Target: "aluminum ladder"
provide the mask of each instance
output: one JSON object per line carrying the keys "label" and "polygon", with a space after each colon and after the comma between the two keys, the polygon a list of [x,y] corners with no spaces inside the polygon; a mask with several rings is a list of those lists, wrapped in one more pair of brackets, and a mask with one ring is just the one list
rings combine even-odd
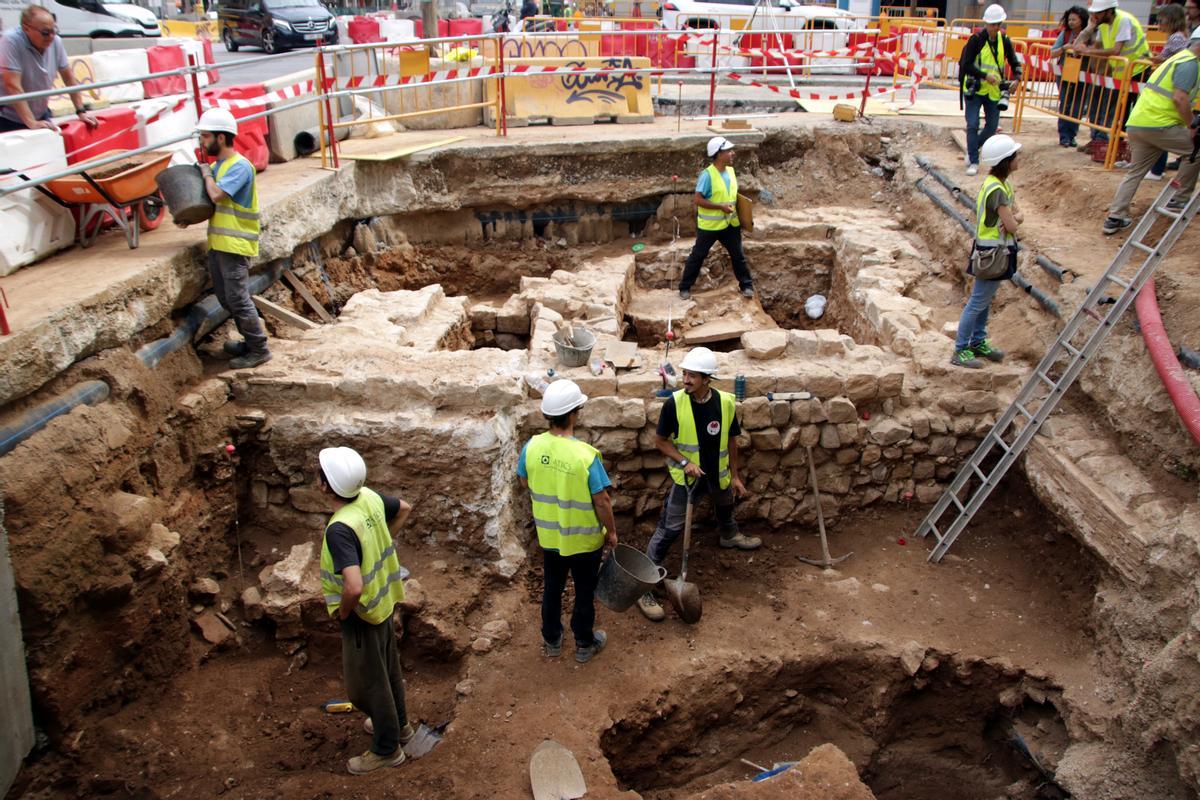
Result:
{"label": "aluminum ladder", "polygon": [[[1115,257],[1026,382],[1011,405],[1000,416],[916,531],[922,538],[932,533],[936,541],[927,560],[940,561],[1015,461],[1020,456],[1101,345],[1200,208],[1200,193],[1194,193],[1181,214],[1168,210],[1167,204],[1176,191],[1171,182],[1165,187],[1136,226]],[[1155,245],[1149,245],[1143,240],[1160,219],[1170,219],[1170,224]],[[953,520],[944,529],[939,526],[948,509],[953,511]],[[1116,287],[1121,293],[1115,300],[1108,294]],[[1139,263],[1134,254],[1145,256]],[[1129,275],[1131,264],[1138,264]]]}

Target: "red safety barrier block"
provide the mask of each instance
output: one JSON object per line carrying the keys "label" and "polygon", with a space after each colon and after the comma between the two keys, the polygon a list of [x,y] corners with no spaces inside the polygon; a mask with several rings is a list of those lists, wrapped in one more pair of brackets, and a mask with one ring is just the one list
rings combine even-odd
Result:
{"label": "red safety barrier block", "polygon": [[[454,19],[448,20],[448,35],[452,37],[457,37],[483,34],[482,19],[472,18],[466,19]],[[459,47],[466,47],[476,49],[480,49],[481,45],[478,40],[469,42],[464,45],[460,44]]]}
{"label": "red safety barrier block", "polygon": [[136,129],[136,113],[132,107],[119,107],[92,112],[99,122],[98,128],[90,128],[81,120],[73,119],[60,123],[68,164],[74,164],[93,159],[110,151],[131,150],[139,147],[139,135]]}
{"label": "red safety barrier block", "polygon": [[450,36],[450,32],[449,20],[438,18],[438,34],[436,38],[444,38]]}
{"label": "red safety barrier block", "polygon": [[[238,132],[235,142],[235,149],[249,160],[258,172],[264,171],[269,163],[268,132],[268,123],[266,117],[261,117],[252,121],[238,124]],[[265,87],[261,84],[245,84],[205,90],[202,94],[204,107],[216,105],[218,100],[249,100],[266,95]],[[229,109],[237,120],[266,110],[266,104],[240,108]]]}
{"label": "red safety barrier block", "polygon": [[362,44],[379,43],[384,41],[380,33],[380,26],[378,20],[357,15],[348,25],[349,36],[354,44]]}
{"label": "red safety barrier block", "polygon": [[[624,46],[626,51],[623,55],[648,57],[652,40],[654,37],[642,34],[619,37],[628,41]],[[619,22],[620,29],[629,31],[640,30],[653,30],[658,26],[654,20],[645,22]]]}
{"label": "red safety barrier block", "polygon": [[208,38],[201,39],[203,50],[204,60],[206,64],[214,66],[207,71],[207,75],[210,83],[217,83],[219,79],[219,70],[215,68],[215,61],[213,49],[213,42]]}
{"label": "red safety barrier block", "polygon": [[[184,68],[187,64],[183,48],[177,45],[159,45],[146,48],[149,72],[152,73]],[[183,75],[175,75],[142,81],[146,99],[187,92],[188,84]]]}
{"label": "red safety barrier block", "polygon": [[[847,46],[852,47],[877,40],[877,37],[869,33],[857,33],[851,32],[848,38]],[[858,74],[863,75],[874,74],[874,60],[867,55],[857,59],[861,62],[857,69]],[[891,76],[894,71],[894,63],[882,60],[878,62],[880,69],[880,74]],[[896,43],[885,43],[878,49],[886,51],[894,51]]]}
{"label": "red safety barrier block", "polygon": [[414,34],[416,38],[423,38],[423,24],[421,20],[413,20]]}

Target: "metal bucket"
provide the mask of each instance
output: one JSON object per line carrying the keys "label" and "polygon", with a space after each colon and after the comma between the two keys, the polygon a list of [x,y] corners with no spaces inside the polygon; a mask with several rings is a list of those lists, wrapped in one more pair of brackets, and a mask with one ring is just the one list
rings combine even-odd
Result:
{"label": "metal bucket", "polygon": [[157,185],[175,222],[189,225],[205,221],[212,217],[215,207],[205,189],[201,168],[197,165],[184,164],[166,168],[155,177]]}
{"label": "metal bucket", "polygon": [[626,544],[618,544],[605,561],[600,572],[595,595],[604,605],[614,611],[622,612],[630,608],[640,597],[663,579],[666,574],[665,568],[655,565],[645,554]]}
{"label": "metal bucket", "polygon": [[596,340],[594,334],[581,327],[572,327],[572,337],[578,346],[568,346],[563,340],[561,331],[556,331],[552,337],[557,353],[558,359],[564,367],[579,367],[587,364]]}

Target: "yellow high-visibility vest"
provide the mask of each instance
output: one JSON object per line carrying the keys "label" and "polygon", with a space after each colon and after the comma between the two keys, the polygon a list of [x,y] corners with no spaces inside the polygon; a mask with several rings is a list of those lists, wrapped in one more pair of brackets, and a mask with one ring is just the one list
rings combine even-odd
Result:
{"label": "yellow high-visibility vest", "polygon": [[[260,217],[256,181],[251,179],[251,206],[241,206],[229,197],[218,202],[208,226],[208,249],[251,257],[259,255]],[[219,182],[233,165],[241,161],[250,162],[241,155],[237,154],[219,164],[215,178]]]}
{"label": "yellow high-visibility vest", "polygon": [[[1175,90],[1174,79],[1175,68],[1186,61],[1198,61],[1197,56],[1188,48],[1172,56],[1155,70],[1148,81],[1142,82],[1142,90],[1127,123],[1127,126],[1162,128],[1185,125],[1191,122],[1181,117],[1173,99]],[[1200,90],[1200,80],[1196,80],[1189,93],[1189,103],[1193,105]]]}
{"label": "yellow high-visibility vest", "polygon": [[[993,55],[989,42],[985,40],[981,48],[975,64],[976,68],[986,75],[996,74],[998,80],[1004,80],[1004,69],[1006,62],[1006,38],[1003,32],[999,32],[997,36],[997,43],[995,55]],[[998,101],[1001,94],[1000,87],[985,80],[981,80],[980,85],[974,94],[986,97],[993,101]]]}
{"label": "yellow high-visibility vest", "polygon": [[985,179],[977,198],[977,224],[976,241],[978,245],[985,247],[992,247],[1011,244],[1016,238],[1006,231],[1001,232],[1001,223],[998,216],[994,226],[988,226],[985,221],[986,215],[986,206],[988,198],[994,191],[1002,191],[1009,199],[1011,204],[1014,194],[1010,185],[990,174]]}
{"label": "yellow high-visibility vest", "polygon": [[[684,390],[678,390],[672,395],[675,405],[678,430],[673,440],[677,449],[688,461],[699,466],[700,462],[699,438],[690,400]],[[736,400],[733,394],[713,389],[720,401],[721,413],[721,427],[718,458],[718,479],[721,490],[727,488],[731,482],[731,475],[729,467],[729,434],[735,411]],[[671,477],[676,484],[686,485],[684,469],[673,463],[668,465]]]}
{"label": "yellow high-visibility vest", "polygon": [[731,226],[740,226],[736,210],[738,187],[736,175],[733,166],[726,167],[726,173],[729,177],[729,185],[727,189],[721,173],[711,163],[706,169],[710,177],[712,192],[708,200],[712,203],[720,205],[729,204],[735,206],[735,213],[727,215],[722,210],[697,207],[697,227],[702,230],[719,231]]}
{"label": "yellow high-visibility vest", "polygon": [[606,531],[596,514],[588,481],[589,469],[600,452],[593,447],[576,439],[545,432],[532,438],[526,447],[525,466],[532,503],[532,513],[540,545],[543,549],[557,551],[562,557],[596,551],[603,545]]}
{"label": "yellow high-visibility vest", "polygon": [[[1115,36],[1122,18],[1128,18],[1133,31],[1133,37],[1122,44],[1121,49],[1118,55],[1132,61],[1136,59],[1147,59],[1150,54],[1143,27],[1136,17],[1120,9],[1115,9],[1115,15],[1112,23],[1099,25],[1099,31],[1103,49],[1110,50],[1116,46]],[[1115,67],[1110,64],[1110,71],[1116,79],[1123,80],[1129,74],[1129,66],[1121,67]]]}
{"label": "yellow high-visibility vest", "polygon": [[[354,610],[360,618],[371,624],[378,624],[391,617],[396,604],[405,599],[401,570],[394,541],[387,525],[385,508],[382,497],[364,486],[356,498],[339,509],[331,517],[326,528],[338,522],[345,524],[356,533],[362,552],[362,565],[363,592]],[[322,590],[329,615],[334,616],[339,612],[344,579],[334,571],[334,565],[327,538],[323,537],[320,571]]]}

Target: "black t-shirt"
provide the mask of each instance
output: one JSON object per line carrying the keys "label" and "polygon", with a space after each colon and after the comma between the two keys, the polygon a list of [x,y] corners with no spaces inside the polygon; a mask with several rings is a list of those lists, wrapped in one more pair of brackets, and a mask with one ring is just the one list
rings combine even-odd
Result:
{"label": "black t-shirt", "polygon": [[[340,522],[335,522],[326,529],[326,540],[332,557],[335,573],[340,574],[346,566],[362,566],[362,551],[358,536],[350,526]],[[380,494],[384,506],[386,519],[389,523],[400,510],[400,499]]]}
{"label": "black t-shirt", "polygon": [[[710,390],[710,396],[706,403],[700,404],[690,395],[685,395],[690,403],[699,441],[700,466],[708,480],[709,486],[718,487],[719,459],[721,436],[721,404],[717,390]],[[666,438],[675,437],[678,433],[678,421],[674,398],[663,404],[657,426],[657,434]],[[735,414],[732,420],[728,436],[732,438],[740,434],[740,426]]]}

